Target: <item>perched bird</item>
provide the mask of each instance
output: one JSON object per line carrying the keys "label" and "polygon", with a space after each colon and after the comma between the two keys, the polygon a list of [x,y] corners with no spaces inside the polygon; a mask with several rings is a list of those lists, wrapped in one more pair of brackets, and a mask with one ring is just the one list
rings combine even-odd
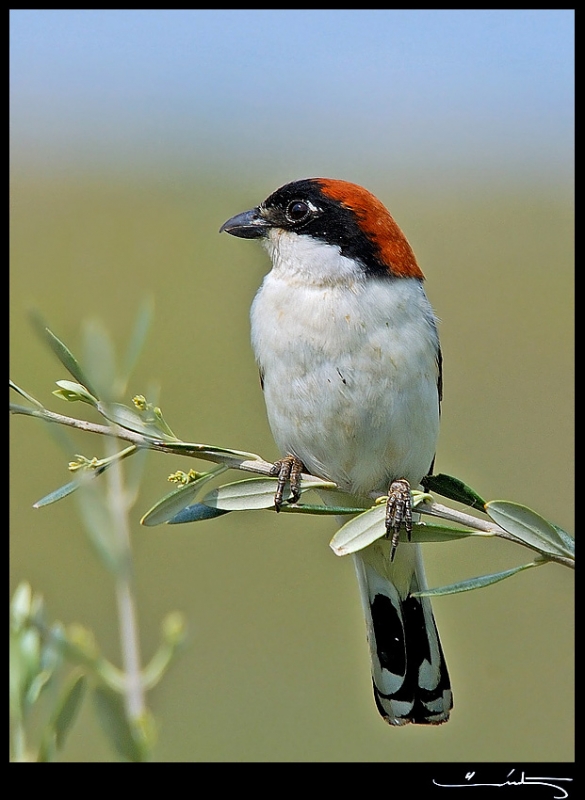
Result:
{"label": "perched bird", "polygon": [[419,543],[397,542],[401,526],[411,531],[411,492],[432,469],[438,435],[441,395],[441,354],[435,316],[423,288],[423,276],[407,239],[382,203],[367,190],[355,184],[336,179],[312,178],[291,182],[274,191],[263,203],[226,221],[220,229],[240,238],[261,239],[273,263],[256,296],[251,309],[251,338],[260,372],[270,426],[283,458],[275,466],[280,477],[275,506],[280,507],[285,482],[290,480],[292,502],[298,501],[298,481],[302,470],[334,482],[347,494],[367,501],[373,491],[388,495],[387,534],[354,555],[370,647],[375,701],[381,714],[391,725],[445,723],[453,703],[450,682],[429,598],[412,597],[412,593],[426,587]]}

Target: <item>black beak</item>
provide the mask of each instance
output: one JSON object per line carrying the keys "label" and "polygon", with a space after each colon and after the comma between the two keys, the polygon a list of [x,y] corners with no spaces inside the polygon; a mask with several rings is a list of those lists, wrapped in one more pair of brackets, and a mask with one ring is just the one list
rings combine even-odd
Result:
{"label": "black beak", "polygon": [[238,237],[251,239],[264,237],[272,226],[260,214],[257,207],[248,211],[243,212],[227,220],[221,227],[219,232],[225,232]]}

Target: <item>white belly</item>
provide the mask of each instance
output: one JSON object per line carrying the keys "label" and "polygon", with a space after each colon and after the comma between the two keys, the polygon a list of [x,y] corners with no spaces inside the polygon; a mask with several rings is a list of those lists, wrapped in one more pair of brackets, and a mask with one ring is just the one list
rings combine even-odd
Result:
{"label": "white belly", "polygon": [[347,490],[361,495],[376,490],[385,491],[390,480],[404,477],[414,486],[428,473],[435,451],[439,425],[438,372],[438,343],[433,314],[420,282],[414,279],[368,279],[340,285],[305,285],[271,273],[265,279],[252,305],[252,343],[263,377],[268,419],[280,452],[298,456],[310,472],[334,481]]}

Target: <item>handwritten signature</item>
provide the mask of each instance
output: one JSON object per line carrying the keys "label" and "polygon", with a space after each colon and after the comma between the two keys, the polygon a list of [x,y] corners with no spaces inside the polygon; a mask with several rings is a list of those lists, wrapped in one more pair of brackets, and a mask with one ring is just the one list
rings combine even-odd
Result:
{"label": "handwritten signature", "polygon": [[553,800],[564,800],[569,796],[568,793],[559,783],[564,781],[571,782],[573,779],[569,777],[534,777],[526,775],[525,771],[521,771],[519,776],[513,776],[517,769],[513,768],[508,774],[503,782],[493,782],[487,783],[474,781],[475,771],[468,772],[465,776],[465,783],[445,784],[433,779],[433,783],[438,786],[447,788],[478,787],[490,786],[498,788],[508,786],[532,785],[535,786],[546,786],[559,792],[553,795]]}

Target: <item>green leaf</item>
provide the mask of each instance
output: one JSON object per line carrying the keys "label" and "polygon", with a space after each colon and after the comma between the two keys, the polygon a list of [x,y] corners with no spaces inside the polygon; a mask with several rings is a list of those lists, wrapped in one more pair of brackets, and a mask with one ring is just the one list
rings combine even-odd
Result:
{"label": "green leaf", "polygon": [[152,658],[142,671],[142,683],[144,688],[149,690],[158,684],[167,670],[177,650],[184,644],[186,635],[186,620],[180,612],[172,612],[164,618],[162,625],[162,642]]}
{"label": "green leaf", "polygon": [[98,719],[111,745],[120,756],[130,762],[139,762],[144,760],[144,753],[134,737],[132,728],[126,717],[122,699],[119,694],[106,687],[97,686],[92,694]]}
{"label": "green leaf", "polygon": [[338,556],[346,555],[362,549],[386,534],[385,520],[386,510],[385,504],[381,504],[362,513],[352,519],[339,529],[330,542],[330,546]]}
{"label": "green leaf", "polygon": [[227,470],[227,466],[221,465],[219,467],[212,470],[187,485],[181,486],[168,494],[154,505],[141,519],[141,524],[145,526],[154,526],[165,523],[172,519],[181,511],[191,504],[196,495],[207,482],[218,475]]}
{"label": "green leaf", "polygon": [[204,521],[218,517],[230,513],[229,511],[210,507],[201,503],[196,503],[185,508],[168,521],[168,524],[182,524],[186,523]]}
{"label": "green leaf", "polygon": [[85,693],[87,682],[85,675],[79,674],[70,681],[66,688],[55,711],[51,724],[54,732],[56,745],[59,749],[63,747],[67,735],[75,720]]}
{"label": "green leaf", "polygon": [[98,409],[103,416],[110,421],[126,429],[142,435],[148,438],[153,439],[167,441],[174,441],[174,437],[161,428],[160,423],[152,417],[145,418],[140,412],[120,403],[100,403]]}
{"label": "green leaf", "polygon": [[53,394],[67,401],[72,402],[78,401],[85,402],[94,406],[94,407],[98,405],[98,400],[93,395],[89,393],[85,387],[78,383],[66,380],[55,381],[60,388],[60,390],[53,391]]}
{"label": "green leaf", "polygon": [[153,422],[158,425],[159,429],[168,436],[169,439],[174,440],[178,439],[167,423],[163,416],[161,409],[158,407],[153,407],[152,413],[153,415]]}
{"label": "green leaf", "polygon": [[573,537],[567,532],[563,529],[551,522],[558,535],[566,547],[574,554],[575,550],[575,541]]}
{"label": "green leaf", "polygon": [[9,387],[11,388],[27,400],[38,409],[42,411],[44,408],[42,404],[31,395],[26,392],[20,387],[11,380],[9,380]]}
{"label": "green leaf", "polygon": [[509,501],[490,501],[486,506],[486,511],[490,518],[508,532],[532,549],[544,554],[560,555],[574,559],[574,552],[573,541],[567,535],[561,536],[557,528],[535,512],[525,506]]}
{"label": "green leaf", "polygon": [[233,511],[270,508],[274,506],[274,498],[277,482],[277,478],[259,478],[244,480],[218,487],[207,494],[202,500],[203,504],[217,509]]}
{"label": "green leaf", "polygon": [[99,397],[88,378],[71,352],[66,346],[45,324],[41,317],[36,311],[31,314],[31,319],[37,332],[48,345],[63,365],[74,378],[87,389],[89,393],[95,397]]}
{"label": "green leaf", "polygon": [[46,506],[66,497],[102,474],[115,462],[131,455],[135,455],[139,458],[143,455],[143,451],[139,451],[135,444],[122,450],[112,456],[99,462],[99,466],[89,469],[82,469],[77,472],[78,477],[74,480],[60,487],[42,498],[33,505],[33,508],[38,508]]}
{"label": "green leaf", "polygon": [[[480,531],[473,529],[456,528],[432,523],[421,522],[414,524],[410,541],[419,543],[430,542],[456,541],[469,537],[493,537],[497,534],[490,532]],[[401,532],[400,541],[408,541],[406,533]]]}
{"label": "green leaf", "polygon": [[140,521],[141,526],[153,527],[167,522],[182,510],[190,505],[199,488],[194,483],[179,487],[165,496],[149,509],[143,516]]}
{"label": "green leaf", "polygon": [[[68,496],[80,488],[83,482],[77,479],[66,484],[51,492],[33,504],[33,508],[40,508],[51,504]],[[85,481],[102,473],[96,470],[93,474],[89,473],[85,473],[83,477]]]}
{"label": "green leaf", "polygon": [[[274,507],[274,499],[277,483],[277,478],[259,478],[240,481],[222,486],[213,490],[202,499],[202,503],[211,507],[231,511],[262,509]],[[314,480],[302,480],[301,492],[316,488],[332,488],[332,483],[314,478]]]}
{"label": "green leaf", "polygon": [[[204,444],[180,442],[172,442],[172,448],[175,453],[182,451],[187,455],[194,456],[200,453],[202,458],[206,455],[213,457],[214,460],[220,461],[228,465],[238,465],[243,461],[264,461],[259,455],[252,453],[211,446]],[[164,441],[159,444],[164,445]]]}
{"label": "green leaf", "polygon": [[[386,510],[385,505],[378,505],[354,518],[341,527],[330,542],[330,546],[337,555],[341,556],[350,554],[362,549],[386,534],[385,519]],[[429,523],[420,522],[413,524],[410,540],[405,530],[401,530],[399,541],[420,543],[429,542],[455,541],[472,536],[492,537],[496,534]]]}
{"label": "green leaf", "polygon": [[482,498],[472,489],[459,479],[445,474],[439,474],[435,475],[427,475],[421,482],[426,490],[440,495],[473,508],[484,510],[486,501]]}
{"label": "green leaf", "polygon": [[540,559],[502,572],[476,577],[457,583],[442,587],[434,588],[412,593],[412,596],[420,597],[429,596],[429,597],[453,594],[472,590],[484,587],[498,582],[527,569],[547,563],[546,559]]}
{"label": "green leaf", "polygon": [[42,690],[47,686],[52,677],[52,672],[49,670],[41,670],[33,678],[26,694],[26,700],[29,705],[32,705],[37,702]]}
{"label": "green leaf", "polygon": [[353,515],[363,513],[364,507],[334,506],[331,505],[299,503],[295,505],[283,504],[279,513],[309,514],[314,515],[329,515],[342,516]]}

